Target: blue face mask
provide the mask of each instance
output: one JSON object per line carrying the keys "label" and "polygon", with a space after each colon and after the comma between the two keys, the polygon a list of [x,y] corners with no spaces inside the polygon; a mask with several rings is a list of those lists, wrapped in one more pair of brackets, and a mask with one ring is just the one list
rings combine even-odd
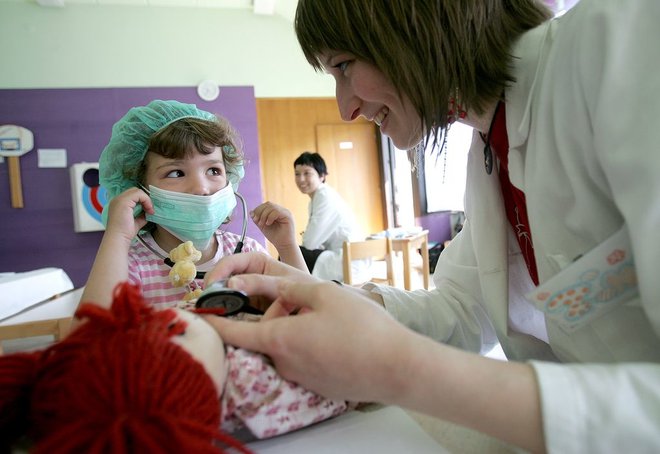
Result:
{"label": "blue face mask", "polygon": [[164,228],[183,241],[192,241],[196,249],[203,251],[208,247],[213,236],[216,231],[232,212],[237,203],[231,182],[228,182],[226,187],[209,196],[202,196],[165,190],[149,185],[149,194],[153,204],[155,213],[146,215],[146,219]]}

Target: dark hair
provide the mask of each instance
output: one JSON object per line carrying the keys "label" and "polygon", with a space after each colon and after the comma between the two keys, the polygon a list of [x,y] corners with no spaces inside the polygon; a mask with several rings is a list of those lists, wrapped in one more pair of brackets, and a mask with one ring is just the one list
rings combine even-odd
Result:
{"label": "dark hair", "polygon": [[[216,147],[221,147],[224,164],[228,171],[244,162],[244,157],[239,135],[226,119],[216,115],[216,120],[212,121],[191,117],[179,119],[156,133],[150,138],[147,153],[151,152],[169,159],[181,159],[191,155],[196,152],[206,155],[212,153]],[[146,169],[146,158],[141,163],[138,181],[144,181]]]}
{"label": "dark hair", "polygon": [[514,80],[511,74],[511,48],[515,40],[524,32],[551,18],[551,11],[538,0],[346,0],[334,1],[300,0],[296,9],[295,28],[298,40],[309,63],[318,71],[323,69],[320,54],[330,50],[347,52],[376,66],[415,107],[428,138],[433,134],[444,134],[448,124],[447,109],[450,98],[458,96],[461,107],[481,114],[489,103],[500,97],[506,85]]}
{"label": "dark hair", "polygon": [[317,153],[312,153],[305,150],[294,162],[294,168],[299,165],[304,165],[313,167],[317,172],[321,178],[322,178],[328,175],[327,167],[325,162],[321,155]]}

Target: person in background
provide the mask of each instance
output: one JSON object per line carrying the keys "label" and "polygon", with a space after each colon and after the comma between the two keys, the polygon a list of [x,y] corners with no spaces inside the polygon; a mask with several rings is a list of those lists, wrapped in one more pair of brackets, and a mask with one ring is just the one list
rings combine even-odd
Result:
{"label": "person in background", "polygon": [[[573,453],[594,452],[660,452],[660,197],[657,118],[660,107],[659,1],[584,0],[556,19],[542,3],[532,0],[457,1],[453,0],[344,0],[337,2],[299,0],[295,22],[297,37],[310,64],[335,78],[338,107],[346,122],[362,116],[375,122],[399,149],[412,149],[426,142],[442,144],[445,131],[457,120],[475,128],[468,160],[464,227],[441,254],[434,275],[435,289],[410,291],[371,284],[356,290],[293,273],[287,266],[254,253],[222,260],[206,279],[231,276],[229,286],[276,300],[260,324],[217,319],[212,321],[227,342],[269,354],[282,375],[326,396],[398,405],[476,429],[531,452]],[[499,342],[509,362],[480,356]]]}
{"label": "person in background", "polygon": [[[103,212],[106,229],[83,295],[83,300],[105,301],[118,283],[126,280],[140,285],[147,301],[159,307],[170,307],[197,295],[203,289],[203,279],[196,279],[184,286],[174,286],[170,277],[171,266],[164,262],[170,251],[189,240],[200,254],[195,267],[202,271],[209,270],[222,257],[238,252],[258,251],[265,253],[265,247],[247,236],[242,243],[240,235],[220,229],[223,223],[228,222],[237,202],[235,193],[244,174],[244,160],[239,137],[233,128],[224,118],[199,109],[194,105],[171,100],[154,100],[147,105],[130,109],[113,127],[110,141],[101,154],[99,162],[100,185],[106,189],[108,202]],[[285,263],[302,266],[302,258],[297,247],[286,245],[277,249]],[[270,235],[283,227],[277,224],[264,233]],[[274,235],[271,242],[277,247],[281,245]]]}
{"label": "person in background", "polygon": [[[305,151],[294,161],[295,181],[300,192],[309,196],[310,200],[308,207],[308,222],[302,235],[302,242],[301,251],[310,273],[314,276],[323,279],[343,281],[343,270],[342,266],[343,246],[344,241],[361,241],[366,237],[361,231],[350,208],[338,193],[325,182],[328,172],[326,164],[321,155]],[[356,277],[356,281],[368,280],[367,274],[369,265],[368,261],[360,260],[352,263]]]}
{"label": "person in background", "polygon": [[[111,307],[104,308],[90,302],[83,302],[75,315],[83,321],[69,336],[44,350],[0,356],[0,451],[5,452],[101,453],[113,452],[193,453],[251,452],[237,440],[262,439],[293,431],[348,411],[349,402],[326,399],[281,378],[265,356],[223,344],[221,337],[196,314],[176,308],[158,310],[144,301],[137,286],[122,282],[115,290]],[[19,445],[27,445],[27,449],[12,450]]]}

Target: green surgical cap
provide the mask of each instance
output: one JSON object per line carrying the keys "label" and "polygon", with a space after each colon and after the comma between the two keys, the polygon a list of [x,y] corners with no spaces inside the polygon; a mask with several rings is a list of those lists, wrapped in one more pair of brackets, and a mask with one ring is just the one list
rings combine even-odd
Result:
{"label": "green surgical cap", "polygon": [[[145,157],[150,139],[154,134],[176,121],[186,118],[194,118],[211,121],[216,121],[216,116],[208,112],[202,111],[193,104],[187,104],[172,100],[155,100],[144,106],[131,108],[121,119],[114,124],[111,137],[109,142],[102,152],[99,161],[99,183],[107,191],[107,201],[103,214],[104,224],[107,217],[107,210],[111,200],[129,188],[138,186],[137,176],[141,164]],[[228,179],[236,191],[244,174],[243,164],[226,167]]]}

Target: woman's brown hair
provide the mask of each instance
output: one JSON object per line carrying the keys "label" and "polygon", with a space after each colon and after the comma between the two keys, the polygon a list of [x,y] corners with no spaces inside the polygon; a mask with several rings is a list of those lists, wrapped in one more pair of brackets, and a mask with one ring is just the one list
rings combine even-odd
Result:
{"label": "woman's brown hair", "polygon": [[400,92],[409,98],[417,110],[428,139],[435,132],[437,141],[438,133],[444,134],[448,123],[447,108],[450,98],[458,94],[461,107],[482,113],[489,102],[499,98],[506,85],[514,80],[511,74],[511,46],[520,35],[551,17],[551,11],[537,0],[336,0],[332,1],[300,0],[296,11],[295,28],[298,40],[309,63],[317,70],[323,70],[320,54],[330,50],[347,52],[374,65],[386,75]]}

